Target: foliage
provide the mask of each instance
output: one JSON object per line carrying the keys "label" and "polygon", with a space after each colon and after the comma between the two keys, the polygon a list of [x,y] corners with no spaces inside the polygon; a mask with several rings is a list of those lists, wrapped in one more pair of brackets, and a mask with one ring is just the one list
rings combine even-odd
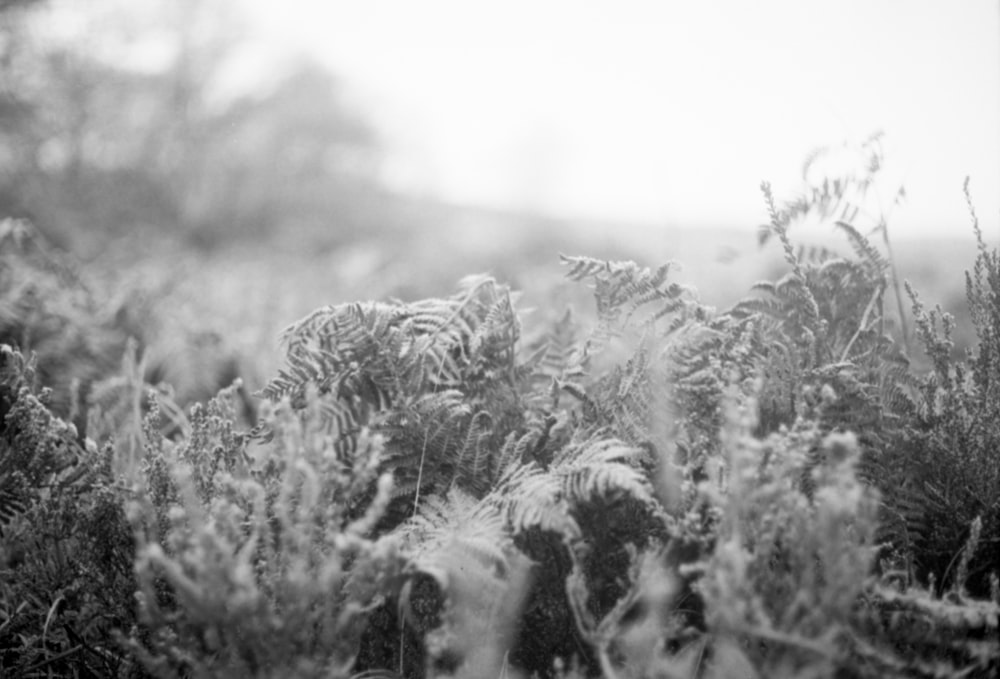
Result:
{"label": "foliage", "polygon": [[[1000,347],[997,332],[1000,266],[996,251],[987,249],[969,201],[979,251],[972,270],[966,274],[967,297],[979,343],[963,360],[951,358],[953,319],[939,308],[928,310],[911,287],[907,288],[912,301],[917,336],[933,367],[920,381],[914,396],[913,425],[904,432],[897,453],[885,457],[883,468],[896,482],[886,488],[898,568],[906,570],[907,576],[940,593],[966,585],[975,596],[986,597],[998,563],[996,547],[1000,540],[1000,485],[995,452],[1000,441],[1000,432],[995,415],[1000,404],[997,357]],[[973,525],[979,525],[981,549],[969,561],[963,578],[958,578],[960,557]]]}
{"label": "foliage", "polygon": [[115,370],[129,333],[141,338],[138,309],[125,298],[102,304],[69,258],[57,251],[28,223],[20,220],[6,219],[0,222],[0,342],[15,346],[38,357],[36,369],[39,384],[52,388],[52,406],[56,413],[83,425],[83,399],[90,384]]}
{"label": "foliage", "polygon": [[717,546],[706,567],[705,589],[708,624],[717,639],[728,639],[733,651],[738,647],[761,676],[830,676],[853,667],[847,642],[853,605],[865,585],[859,574],[868,573],[873,559],[877,509],[875,494],[859,482],[854,472],[860,453],[852,434],[828,434],[819,444],[823,458],[810,469],[814,482],[811,500],[797,485],[807,454],[820,434],[816,425],[805,422],[759,443],[748,436],[751,423],[734,416],[724,482],[717,489],[723,508]]}
{"label": "foliage", "polygon": [[[264,390],[272,398],[289,396],[297,407],[310,387],[318,391],[328,431],[343,455],[355,449],[357,433],[364,425],[385,436],[384,470],[392,474],[400,490],[381,527],[415,535],[410,523],[399,524],[408,513],[418,520],[445,497],[454,502],[467,497],[483,513],[472,516],[493,517],[512,544],[484,564],[473,558],[456,566],[464,572],[479,572],[488,581],[492,563],[502,563],[501,572],[518,574],[522,553],[556,570],[538,578],[542,584],[560,589],[566,564],[575,558],[583,560],[594,585],[601,583],[612,605],[621,586],[600,560],[585,556],[599,537],[601,557],[620,552],[629,541],[647,541],[656,504],[639,468],[647,452],[570,422],[580,418],[552,397],[552,372],[559,348],[538,347],[522,362],[517,360],[516,344],[521,330],[508,289],[480,276],[464,281],[464,289],[451,298],[412,303],[342,305],[319,310],[286,331],[289,365]],[[438,648],[429,659],[428,671],[438,671],[443,657],[447,666],[481,662]],[[538,624],[553,614],[569,619],[568,601],[556,593],[547,610],[537,611]],[[364,662],[407,666],[408,660],[390,648],[391,658],[378,658],[372,649]],[[417,568],[410,580],[441,585],[442,574]],[[631,531],[614,534],[615,513],[635,520]],[[466,538],[457,539],[454,554],[483,553]],[[551,656],[531,659],[545,672]],[[430,549],[417,543],[411,548],[421,555]],[[448,617],[441,610],[430,617]]]}
{"label": "foliage", "polygon": [[33,364],[4,344],[0,380],[0,410],[4,415],[0,448],[0,671],[6,677],[61,676],[133,676],[135,667],[112,640],[112,630],[132,625],[135,584],[132,572],[133,545],[122,507],[117,480],[111,470],[112,447],[78,443],[75,428],[52,414],[47,405],[47,393],[33,390]]}
{"label": "foliage", "polygon": [[144,428],[145,457],[125,474],[134,479],[134,495],[126,507],[136,532],[139,627],[125,645],[153,675],[163,677],[207,677],[348,676],[367,614],[395,578],[401,564],[394,541],[367,538],[389,500],[391,483],[387,476],[377,481],[378,492],[355,519],[349,515],[375,478],[381,445],[377,438],[362,435],[352,461],[337,455],[330,439],[323,434],[317,407],[301,420],[284,403],[264,415],[275,434],[274,445],[249,453],[246,437],[233,431],[234,415],[231,390],[191,413],[191,434],[180,444],[171,444],[148,423]]}
{"label": "foliage", "polygon": [[[884,308],[895,274],[893,260],[838,207],[847,253],[794,245],[789,225],[806,214],[830,215],[832,197],[848,195],[836,187],[780,209],[765,185],[770,239],[782,249],[788,270],[728,309],[716,310],[672,278],[674,267],[564,255],[568,281],[591,286],[595,309],[559,312],[525,334],[515,292],[487,276],[468,277],[451,296],[414,301],[369,301],[320,307],[284,332],[285,364],[261,392],[267,400],[255,427],[238,415],[240,383],[185,411],[127,341],[110,346],[126,355],[119,369],[93,378],[85,437],[47,401],[35,360],[5,348],[0,381],[3,427],[0,433],[0,669],[16,677],[77,670],[81,676],[422,677],[992,677],[1000,664],[996,436],[1000,256],[986,247],[974,219],[980,254],[967,278],[968,300],[981,344],[963,360],[952,358],[949,317],[926,309],[911,290],[916,333],[933,369],[915,372],[899,322]],[[37,250],[10,258],[7,299],[27,299],[30,285],[52,286],[51,334],[54,344],[88,331],[73,295],[82,290]],[[0,318],[36,337],[23,300]]]}
{"label": "foliage", "polygon": [[[784,204],[781,214],[777,215],[772,202],[770,206],[771,223],[759,227],[759,239],[762,245],[773,236],[776,215],[785,231],[792,222],[815,218],[821,221],[833,221],[834,225],[847,231],[860,259],[872,261],[873,256],[882,266],[882,273],[889,275],[895,298],[902,341],[909,353],[910,339],[901,286],[888,225],[892,210],[906,199],[904,186],[894,188],[890,205],[884,204],[880,187],[880,175],[885,163],[882,141],[883,133],[879,130],[857,145],[845,144],[840,147],[820,147],[808,154],[801,171],[803,188],[798,195]],[[880,237],[886,252],[884,257],[867,241],[871,236]],[[870,227],[864,236],[861,225],[865,223]]]}
{"label": "foliage", "polygon": [[[130,342],[134,342],[147,359],[145,380],[157,384],[168,379],[177,401],[184,405],[211,397],[222,387],[230,385],[239,375],[239,360],[232,347],[210,329],[195,329],[182,324],[169,310],[170,288],[152,281],[132,282],[93,275],[91,271],[82,270],[72,257],[51,244],[32,224],[23,220],[7,219],[0,221],[0,341],[35,357],[34,385],[50,388],[49,406],[54,414],[73,423],[81,437],[89,435],[87,411],[108,399],[119,364]],[[245,390],[240,391],[245,419],[252,420],[254,406]]]}
{"label": "foliage", "polygon": [[496,426],[517,417],[517,383],[524,378],[513,360],[519,329],[509,290],[486,278],[467,279],[464,291],[446,300],[433,299],[412,304],[394,303],[347,304],[318,310],[286,330],[288,365],[262,392],[271,399],[288,395],[298,407],[309,384],[317,388],[324,402],[323,413],[329,432],[345,456],[354,449],[359,428],[370,423],[387,436],[383,467],[394,474],[397,502],[391,518],[414,512],[421,495],[456,485],[481,496],[497,472],[487,453],[497,443]]}

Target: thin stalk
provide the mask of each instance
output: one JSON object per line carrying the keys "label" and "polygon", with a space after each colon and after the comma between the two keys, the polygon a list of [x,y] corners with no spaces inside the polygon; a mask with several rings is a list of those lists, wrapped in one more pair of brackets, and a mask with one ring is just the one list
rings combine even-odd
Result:
{"label": "thin stalk", "polygon": [[911,353],[911,347],[909,329],[905,313],[899,274],[893,248],[889,237],[887,225],[884,217],[881,217],[879,225],[883,238],[891,271],[891,275],[897,306],[897,311],[899,316],[904,346],[908,357]]}

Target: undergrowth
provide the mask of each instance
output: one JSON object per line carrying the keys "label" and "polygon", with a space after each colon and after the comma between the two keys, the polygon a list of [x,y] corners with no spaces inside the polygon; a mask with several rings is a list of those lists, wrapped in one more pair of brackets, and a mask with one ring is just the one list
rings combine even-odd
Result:
{"label": "undergrowth", "polygon": [[[320,308],[284,332],[285,367],[261,390],[264,404],[255,423],[242,417],[239,381],[204,404],[183,408],[167,386],[153,384],[139,344],[114,344],[122,363],[94,370],[84,433],[41,381],[37,359],[5,345],[0,373],[0,672],[3,676],[310,677],[988,677],[1000,669],[997,451],[1000,402],[1000,255],[987,247],[972,215],[980,251],[966,282],[980,345],[963,360],[952,359],[949,316],[927,308],[909,288],[915,341],[929,357],[931,372],[915,371],[896,293],[895,270],[883,219],[871,234],[852,224],[849,189],[868,186],[855,177],[780,206],[765,185],[767,236],[783,250],[788,273],[758,285],[734,307],[718,311],[673,279],[674,268],[563,255],[568,280],[593,290],[595,309],[553,314],[551,322],[524,334],[515,292],[488,276],[469,277],[452,296],[415,301],[368,301]],[[38,350],[44,328],[56,343],[83,341],[92,330],[55,282],[45,324],[31,325],[25,300],[34,279],[7,268],[10,340]],[[849,253],[796,246],[789,226],[806,214],[832,215],[834,207]],[[48,261],[24,250],[25,267]]]}

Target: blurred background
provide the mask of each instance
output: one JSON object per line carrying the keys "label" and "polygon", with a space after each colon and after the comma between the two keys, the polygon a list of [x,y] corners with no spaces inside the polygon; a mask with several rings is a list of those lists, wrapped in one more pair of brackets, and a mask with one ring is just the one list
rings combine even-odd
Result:
{"label": "blurred background", "polygon": [[[484,270],[547,301],[560,276],[557,253],[682,263],[681,281],[696,285],[707,303],[725,306],[781,267],[777,246],[758,247],[757,227],[768,218],[759,183],[770,180],[779,199],[793,199],[826,178],[871,170],[860,148],[879,130],[877,180],[856,220],[863,231],[887,222],[901,271],[930,300],[962,314],[963,271],[974,259],[974,236],[961,186],[967,175],[986,240],[1000,237],[1000,7],[998,0],[843,0],[834,4],[793,0],[670,2],[648,0],[509,0],[505,2],[374,0],[0,0],[0,216],[27,217],[44,237],[114,289],[143,289],[164,325],[215,329],[260,375],[272,370],[279,329],[320,304],[357,299],[446,295],[463,275]],[[844,245],[827,225],[796,225],[795,239]]]}

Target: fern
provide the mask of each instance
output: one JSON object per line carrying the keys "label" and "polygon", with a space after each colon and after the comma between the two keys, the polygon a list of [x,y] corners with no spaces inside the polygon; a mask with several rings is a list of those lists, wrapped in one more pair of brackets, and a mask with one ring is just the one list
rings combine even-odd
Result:
{"label": "fern", "polygon": [[[579,338],[579,329],[570,308],[545,336],[540,348],[540,356],[538,360],[537,372],[557,380],[568,381],[586,374],[588,361]],[[525,363],[531,363],[530,359]]]}
{"label": "fern", "polygon": [[[31,364],[12,351],[2,353],[0,467],[0,673],[64,672],[79,660],[94,674],[151,672],[161,676],[566,676],[648,677],[659,676],[987,676],[996,669],[997,428],[1000,259],[986,248],[973,215],[980,253],[965,285],[981,345],[963,361],[954,358],[949,317],[912,297],[918,337],[930,357],[931,373],[918,376],[893,339],[900,321],[884,310],[895,270],[883,219],[869,232],[860,227],[881,156],[873,139],[869,164],[855,175],[824,180],[780,207],[765,185],[767,236],[781,246],[788,272],[758,285],[734,307],[717,312],[672,278],[677,267],[562,256],[568,280],[592,286],[596,310],[592,329],[574,311],[554,316],[523,342],[516,294],[486,276],[469,277],[452,296],[414,301],[372,301],[321,307],[284,331],[285,365],[265,387],[260,426],[242,431],[238,383],[203,405],[181,409],[168,386],[146,384],[154,371],[131,346],[118,373],[93,377],[78,407],[94,406],[83,438],[50,410]],[[806,215],[831,221],[847,243],[846,253],[794,243],[791,228]],[[30,261],[38,281],[75,291],[76,284],[42,259]],[[10,312],[23,313],[30,285],[13,276]],[[4,244],[24,247],[26,235],[10,228]]]}
{"label": "fern", "polygon": [[558,451],[549,465],[543,468],[534,462],[513,467],[513,471],[502,478],[493,496],[502,498],[501,504],[510,531],[516,535],[535,527],[558,532],[569,541],[577,540],[585,532],[573,515],[582,508],[597,503],[612,503],[619,499],[627,498],[652,509],[655,505],[650,486],[639,465],[647,452],[642,448],[629,446],[618,440],[597,437],[572,443]]}
{"label": "fern", "polygon": [[520,330],[510,291],[486,277],[465,280],[462,291],[447,299],[430,299],[408,304],[400,303],[345,304],[316,311],[284,331],[288,365],[262,392],[271,399],[287,396],[298,406],[312,384],[325,404],[323,417],[342,454],[349,455],[360,427],[370,426],[387,436],[384,468],[395,475],[398,502],[386,518],[392,524],[418,509],[421,497],[443,491],[456,484],[481,497],[490,487],[491,453],[507,433],[495,431],[494,422],[520,422],[518,387],[525,375],[515,363]]}
{"label": "fern", "polygon": [[[404,621],[423,636],[428,653],[425,660],[427,673],[462,671],[466,673],[498,671],[511,642],[529,563],[514,547],[497,507],[491,503],[481,501],[454,489],[445,497],[432,498],[422,505],[420,512],[397,530],[410,560],[400,594],[400,605]],[[406,667],[405,658],[397,662]]]}
{"label": "fern", "polygon": [[692,306],[690,289],[674,282],[668,282],[668,277],[673,264],[669,263],[653,269],[639,266],[633,262],[616,262],[599,260],[588,257],[569,257],[561,254],[561,261],[570,267],[566,275],[570,280],[579,281],[589,280],[593,287],[597,310],[597,326],[586,346],[588,353],[600,350],[607,341],[620,334],[621,329],[640,308],[655,303],[651,318],[656,319],[688,310]]}
{"label": "fern", "polygon": [[[846,233],[860,261],[878,262],[892,283],[901,338],[907,354],[911,354],[910,333],[904,307],[903,285],[898,274],[888,224],[892,209],[903,202],[907,193],[901,185],[894,190],[890,207],[882,204],[879,189],[879,174],[884,164],[884,156],[881,144],[882,132],[876,132],[857,145],[844,144],[841,148],[829,147],[817,149],[806,158],[801,174],[804,188],[797,197],[786,202],[782,211],[782,224],[785,229],[793,222],[805,220],[814,216],[821,221],[831,221],[839,229]],[[851,169],[832,177],[822,171],[822,160],[837,154],[844,156]],[[887,255],[882,256],[870,241],[856,226],[863,221],[870,225],[869,234],[880,236]],[[773,223],[761,226],[759,232],[761,246],[774,234]],[[871,204],[873,195],[877,199],[875,206]],[[772,208],[772,216],[777,212]]]}

